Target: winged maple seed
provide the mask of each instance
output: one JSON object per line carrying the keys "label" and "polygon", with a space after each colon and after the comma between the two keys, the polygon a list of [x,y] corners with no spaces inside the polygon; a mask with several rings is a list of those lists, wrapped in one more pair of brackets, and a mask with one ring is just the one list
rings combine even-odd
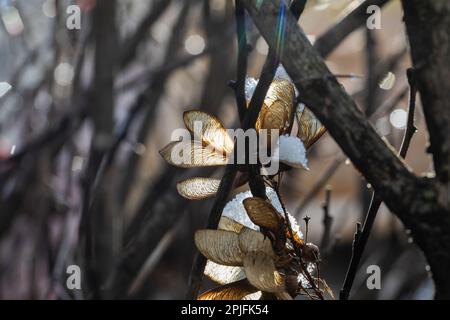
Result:
{"label": "winged maple seed", "polygon": [[[298,231],[293,238],[288,234],[284,218],[269,201],[255,197],[250,197],[242,201],[246,211],[253,223],[260,227],[260,232],[243,225],[228,217],[222,216],[218,230],[198,230],[195,235],[195,243],[198,249],[208,260],[204,273],[212,280],[222,285],[205,292],[197,298],[203,300],[229,300],[257,298],[263,293],[272,295],[278,299],[292,299],[299,294],[306,292],[308,296],[313,298],[320,296],[325,292],[332,294],[325,282],[321,279],[312,277],[310,273],[312,268],[302,271],[302,262],[312,264],[318,262],[318,249],[314,244],[305,244]],[[302,248],[302,256],[297,256],[293,248],[294,243]],[[313,280],[314,286],[309,282],[305,273]]]}
{"label": "winged maple seed", "polygon": [[[198,137],[200,139],[188,141],[176,141],[170,143],[160,150],[160,154],[169,164],[184,168],[215,166],[223,166],[227,164],[234,147],[234,142],[218,118],[201,111],[193,110],[184,113],[183,118],[186,127],[194,138]],[[268,129],[268,138],[270,138],[270,129],[277,129],[282,134],[288,134],[295,101],[295,90],[291,81],[283,79],[275,79],[270,86],[255,126],[257,130]],[[274,153],[279,161],[291,167],[298,168],[306,168],[306,150],[303,144],[308,148],[326,131],[311,112],[305,108],[301,111],[296,110],[299,130],[298,137],[290,136],[281,136],[278,141],[277,147]],[[186,198],[192,200],[206,199],[215,195],[218,190],[220,179],[198,177],[180,181],[177,185],[178,194]],[[181,157],[187,157],[188,161],[181,163],[173,160],[173,154],[177,154]],[[184,155],[184,150],[189,150],[190,154]],[[196,123],[201,125],[196,127]]]}

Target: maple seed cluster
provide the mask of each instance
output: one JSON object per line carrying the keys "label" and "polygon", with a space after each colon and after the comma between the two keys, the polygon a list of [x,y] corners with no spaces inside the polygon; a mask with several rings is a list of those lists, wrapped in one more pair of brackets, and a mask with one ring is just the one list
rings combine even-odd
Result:
{"label": "maple seed cluster", "polygon": [[[225,216],[221,217],[217,230],[198,230],[195,234],[195,243],[199,251],[208,259],[204,274],[220,285],[201,294],[197,299],[208,300],[232,300],[268,298],[290,300],[301,294],[312,299],[324,299],[324,293],[333,294],[317,271],[320,260],[318,247],[304,240],[300,231],[291,227],[296,225],[295,219],[285,211],[275,185],[279,185],[281,179],[279,175],[263,177],[270,194],[277,196],[266,199],[250,196],[229,201],[245,207],[244,214],[249,217],[235,219]],[[255,130],[268,129],[277,129],[281,134],[276,146],[280,161],[285,165],[280,167],[280,171],[298,167],[306,168],[306,151],[324,134],[325,129],[308,108],[302,105],[295,106],[296,94],[293,84],[289,79],[275,79],[269,89],[255,126]],[[201,111],[185,111],[183,118],[186,127],[194,137],[200,137],[200,141],[176,141],[170,143],[160,151],[163,158],[170,164],[187,168],[196,167],[226,165],[229,157],[234,148],[234,143],[221,123],[217,118]],[[219,187],[220,179],[197,177],[178,182],[177,189],[179,194],[188,199],[197,200],[215,196]],[[173,151],[182,143],[188,143],[201,152],[192,153],[192,161],[186,165],[179,165],[173,158]],[[294,107],[297,121],[297,135],[291,136]],[[244,172],[235,187],[243,186],[248,180]],[[246,91],[250,83],[256,86],[257,80],[247,79]],[[194,122],[202,122],[201,131],[197,132]],[[201,159],[195,158],[195,154],[201,154]],[[249,223],[239,223],[249,219]]]}

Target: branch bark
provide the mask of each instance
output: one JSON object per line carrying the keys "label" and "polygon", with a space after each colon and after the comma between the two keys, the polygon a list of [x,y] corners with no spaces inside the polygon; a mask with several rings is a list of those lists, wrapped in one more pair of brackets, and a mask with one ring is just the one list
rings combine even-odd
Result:
{"label": "branch bark", "polygon": [[[417,77],[418,87],[423,103],[423,109],[430,137],[430,150],[433,155],[434,165],[437,177],[442,183],[447,185],[447,195],[450,176],[450,103],[450,70],[449,66],[450,56],[450,13],[450,2],[445,0],[428,1],[408,0],[403,0],[404,18],[411,47],[411,54]],[[446,202],[450,205],[450,197],[447,196]]]}

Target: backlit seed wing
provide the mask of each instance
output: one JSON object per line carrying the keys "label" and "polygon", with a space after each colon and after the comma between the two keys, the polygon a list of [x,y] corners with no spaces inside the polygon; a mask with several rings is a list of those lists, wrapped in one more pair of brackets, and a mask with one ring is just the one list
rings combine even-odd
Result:
{"label": "backlit seed wing", "polygon": [[261,252],[270,257],[275,258],[276,256],[273,250],[271,241],[260,232],[246,227],[244,227],[239,234],[239,246],[242,252],[246,254],[256,252]]}
{"label": "backlit seed wing", "polygon": [[244,225],[243,225],[232,219],[228,217],[224,216],[223,215],[220,219],[218,226],[218,229],[224,230],[231,231],[238,233],[244,228]]}
{"label": "backlit seed wing", "polygon": [[220,179],[208,178],[203,178],[197,177],[178,182],[177,187],[178,193],[183,197],[187,199],[194,200],[206,199],[215,195],[218,189],[220,183]]}
{"label": "backlit seed wing", "polygon": [[277,129],[281,131],[280,134],[283,134],[289,126],[289,121],[292,113],[295,96],[295,92],[293,84],[290,81],[279,79],[273,81],[269,88],[262,108],[256,123],[256,129]]}
{"label": "backlit seed wing", "polygon": [[248,254],[243,258],[244,268],[245,272],[248,280],[253,286],[262,291],[275,293],[276,292],[281,292],[285,290],[284,285],[284,280],[280,273],[276,271],[273,259],[264,253],[262,252],[253,252]]}
{"label": "backlit seed wing", "polygon": [[242,252],[239,246],[239,235],[234,232],[222,230],[198,230],[194,237],[195,243],[199,251],[207,258],[216,263],[229,266],[242,266]]}
{"label": "backlit seed wing", "polygon": [[246,279],[235,282],[214,288],[205,292],[198,297],[198,300],[240,300],[249,295],[259,291],[251,285]]}
{"label": "backlit seed wing", "polygon": [[245,273],[242,267],[237,267],[221,265],[214,262],[210,260],[208,260],[204,270],[204,274],[211,280],[220,284],[226,284],[240,280],[245,278]]}
{"label": "backlit seed wing", "polygon": [[243,201],[244,206],[248,215],[252,221],[254,223],[259,226],[270,230],[276,233],[280,230],[280,217],[275,209],[269,202],[264,199],[256,197],[251,197],[253,198],[248,198]]}
{"label": "backlit seed wing", "polygon": [[297,108],[296,115],[298,123],[298,132],[297,136],[302,140],[306,149],[307,149],[312,145],[326,132],[325,128],[310,110],[307,107],[303,106]]}
{"label": "backlit seed wing", "polygon": [[178,142],[172,142],[159,151],[161,155],[169,164],[179,167],[188,168],[210,166],[219,166],[226,165],[228,160],[225,156],[201,145],[201,143],[193,141],[185,142],[182,141]]}
{"label": "backlit seed wing", "polygon": [[197,137],[199,137],[204,143],[213,147],[217,150],[218,153],[229,154],[233,150],[234,146],[233,141],[217,118],[202,111],[192,110],[194,111],[188,111],[184,113],[183,117],[186,128]]}

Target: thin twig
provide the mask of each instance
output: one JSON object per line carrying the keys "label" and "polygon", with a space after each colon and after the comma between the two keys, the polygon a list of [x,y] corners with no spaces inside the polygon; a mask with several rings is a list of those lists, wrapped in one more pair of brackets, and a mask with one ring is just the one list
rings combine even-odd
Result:
{"label": "thin twig", "polygon": [[[365,220],[363,229],[357,239],[355,238],[352,255],[343,286],[340,292],[340,300],[347,300],[349,297],[351,288],[353,284],[355,276],[372,228],[373,224],[382,201],[378,194],[374,193]],[[407,76],[410,88],[409,107],[407,125],[405,131],[404,139],[399,153],[402,158],[405,158],[412,138],[416,130],[414,123],[414,116],[416,101],[417,89],[418,91],[415,75],[413,69],[407,69]]]}
{"label": "thin twig", "polygon": [[153,5],[147,14],[142,20],[138,26],[133,34],[123,42],[122,46],[123,50],[120,56],[120,64],[122,68],[126,67],[133,60],[136,55],[138,47],[146,37],[146,34],[151,27],[155,24],[169,6],[172,0],[160,0],[155,4]]}

